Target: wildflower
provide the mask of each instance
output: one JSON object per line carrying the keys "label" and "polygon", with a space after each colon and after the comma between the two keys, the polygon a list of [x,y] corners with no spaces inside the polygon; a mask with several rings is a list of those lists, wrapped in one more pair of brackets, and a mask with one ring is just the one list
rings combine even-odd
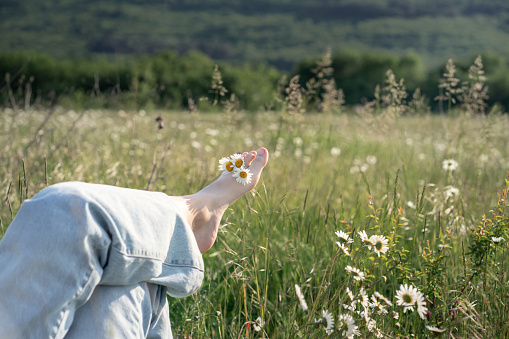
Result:
{"label": "wildflower", "polygon": [[212,136],[216,136],[220,134],[220,131],[216,129],[213,129],[207,128],[205,131],[206,134]]}
{"label": "wildflower", "polygon": [[341,314],[338,319],[338,323],[341,329],[342,327],[343,329],[342,335],[349,338],[353,338],[354,335],[360,335],[360,332],[357,325],[355,325],[355,322],[352,316],[348,314]]}
{"label": "wildflower", "polygon": [[377,163],[377,159],[376,156],[372,155],[368,155],[366,159],[367,163],[370,165],[374,165]]}
{"label": "wildflower", "polygon": [[400,290],[397,293],[396,300],[397,298],[397,304],[404,307],[404,314],[408,310],[413,311],[415,306],[417,307],[417,311],[420,318],[424,320],[426,316],[427,311],[425,299],[423,293],[416,288],[405,284],[400,286]]}
{"label": "wildflower", "polygon": [[493,237],[491,238],[493,242],[498,243],[504,240],[506,240],[502,237]]}
{"label": "wildflower", "polygon": [[445,329],[439,329],[438,327],[426,325],[426,329],[430,330],[435,336],[439,336],[440,335],[446,331]]}
{"label": "wildflower", "polygon": [[351,173],[349,174],[354,174],[359,172],[360,170],[361,169],[357,166],[352,166],[354,167],[351,167],[349,171]]}
{"label": "wildflower", "polygon": [[355,312],[356,310],[357,300],[353,300],[349,305],[347,304],[343,304],[343,308],[344,308],[352,312]]}
{"label": "wildflower", "polygon": [[341,154],[341,150],[340,149],[336,147],[332,147],[330,151],[331,155],[334,156],[339,156]]}
{"label": "wildflower", "polygon": [[264,323],[261,317],[258,317],[253,324],[253,327],[256,332],[257,332],[261,331],[264,324]]}
{"label": "wildflower", "polygon": [[235,168],[242,168],[244,165],[244,158],[242,154],[238,153],[237,153],[235,154],[234,154],[230,157],[233,164],[234,164]]}
{"label": "wildflower", "polygon": [[389,312],[385,309],[385,306],[379,301],[380,300],[373,295],[371,297],[372,303],[369,305],[374,308],[378,308],[378,314],[385,314]]}
{"label": "wildflower", "polygon": [[387,298],[383,295],[381,294],[377,291],[375,291],[374,294],[374,296],[378,298],[378,299],[382,299],[388,306],[392,306],[392,302]]}
{"label": "wildflower", "polygon": [[336,231],[335,233],[339,238],[344,240],[347,243],[353,243],[353,239],[346,233],[342,231]]}
{"label": "wildflower", "polygon": [[236,169],[234,172],[233,177],[236,178],[236,181],[244,185],[248,184],[251,182],[252,174],[249,170],[248,168],[239,168],[241,169]]}
{"label": "wildflower", "polygon": [[426,317],[428,310],[426,306],[426,302],[424,296],[422,292],[418,291],[416,297],[417,312],[418,312],[420,318],[424,320]]}
{"label": "wildflower", "polygon": [[369,299],[364,288],[361,288],[360,292],[359,290],[360,301],[361,305],[365,308],[363,309],[367,309],[369,305]]}
{"label": "wildflower", "polygon": [[407,310],[409,310],[413,312],[415,303],[416,303],[417,297],[417,292],[418,292],[417,288],[411,286],[407,286],[407,284],[400,286],[400,291],[399,289],[396,293],[396,298],[397,304],[404,307],[404,312],[405,314]]}
{"label": "wildflower", "polygon": [[315,319],[315,323],[321,323],[325,320],[326,323],[325,328],[326,333],[329,335],[333,333],[334,327],[333,329],[334,324],[334,320],[332,316],[332,314],[325,310],[323,310],[323,315],[321,318],[317,319]]}
{"label": "wildflower", "polygon": [[446,198],[451,198],[455,197],[459,195],[459,189],[454,187],[450,186],[445,191]]}
{"label": "wildflower", "polygon": [[358,233],[360,237],[362,242],[367,244],[369,249],[371,249],[371,245],[372,247],[374,244],[368,237],[366,233],[366,231],[360,231]]}
{"label": "wildflower", "polygon": [[343,254],[346,254],[344,255],[348,256],[350,255],[348,251],[348,248],[341,243],[340,242],[336,242]]}
{"label": "wildflower", "polygon": [[299,285],[296,284],[295,287],[297,296],[299,300],[300,305],[303,310],[306,311],[308,310],[308,306],[303,294],[302,293]]}
{"label": "wildflower", "polygon": [[368,331],[370,332],[374,332],[372,331],[376,330],[376,321],[374,319],[370,318],[365,318]]}
{"label": "wildflower", "polygon": [[371,236],[370,240],[373,244],[374,250],[378,255],[386,253],[389,249],[388,242],[389,240],[382,235],[378,236],[379,235],[374,235],[372,236]]}
{"label": "wildflower", "polygon": [[356,268],[354,267],[348,266],[344,269],[347,271],[353,274],[353,276],[354,280],[361,281],[363,281],[365,278],[364,272],[363,272]]}
{"label": "wildflower", "polygon": [[346,291],[349,297],[350,301],[354,302],[352,301],[354,301],[354,296],[352,292],[349,288],[348,286],[346,289]]}
{"label": "wildflower", "polygon": [[226,171],[226,165],[229,161],[230,162],[229,169],[230,167],[233,171],[233,163],[231,163],[229,158],[225,157],[224,157],[219,160],[219,162],[218,169],[222,172]]}
{"label": "wildflower", "polygon": [[416,209],[416,206],[412,201],[408,201],[407,204],[408,207],[412,209]]}
{"label": "wildflower", "polygon": [[442,166],[444,170],[449,171],[453,171],[458,167],[458,163],[455,160],[451,159],[447,159],[442,162]]}
{"label": "wildflower", "polygon": [[223,158],[219,160],[219,167],[218,165],[219,170],[223,172],[223,173],[232,172],[234,169],[234,163],[231,158],[227,157],[223,157]]}
{"label": "wildflower", "polygon": [[373,332],[374,332],[376,337],[379,338],[383,338],[384,336],[384,335],[379,328],[375,327]]}

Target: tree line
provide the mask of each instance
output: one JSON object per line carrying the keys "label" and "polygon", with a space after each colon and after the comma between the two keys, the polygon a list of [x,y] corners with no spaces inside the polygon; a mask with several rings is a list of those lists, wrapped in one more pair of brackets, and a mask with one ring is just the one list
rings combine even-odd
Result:
{"label": "tree line", "polygon": [[[0,53],[0,104],[5,107],[17,108],[58,104],[71,107],[148,108],[186,109],[196,107],[202,110],[213,110],[218,98],[217,79],[219,73],[222,92],[220,100],[233,101],[238,109],[253,111],[277,106],[277,99],[285,96],[283,78],[290,79],[297,75],[302,88],[315,77],[319,58],[308,58],[298,63],[292,72],[282,72],[266,64],[234,66],[224,62],[218,62],[199,52],[194,51],[181,56],[173,51],[165,51],[154,54],[112,58],[100,57],[84,59],[57,59],[48,55],[35,52]],[[376,97],[377,86],[383,85],[388,70],[392,71],[397,81],[402,80],[409,95],[418,90],[421,96],[425,98],[433,111],[439,111],[439,100],[444,94],[440,81],[446,72],[447,60],[439,68],[427,70],[417,54],[398,56],[350,51],[340,51],[330,56],[328,77],[335,80],[335,86],[343,92],[345,105],[362,104]],[[487,90],[486,102],[489,108],[496,105],[503,110],[509,109],[509,65],[501,55],[482,54],[481,70]],[[455,75],[459,83],[468,81],[470,68],[475,58],[468,60],[454,60]]]}

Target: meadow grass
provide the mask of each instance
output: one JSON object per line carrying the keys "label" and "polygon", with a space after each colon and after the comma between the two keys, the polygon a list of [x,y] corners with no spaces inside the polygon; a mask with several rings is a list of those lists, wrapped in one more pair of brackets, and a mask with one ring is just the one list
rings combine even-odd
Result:
{"label": "meadow grass", "polygon": [[[473,116],[462,114],[448,117],[429,115],[401,117],[384,121],[362,118],[353,114],[314,114],[284,117],[275,112],[230,115],[175,112],[69,111],[58,109],[50,111],[21,111],[3,110],[0,115],[0,150],[1,234],[5,231],[23,201],[47,186],[58,182],[76,180],[160,191],[173,195],[188,194],[199,190],[218,176],[218,160],[224,156],[265,146],[270,151],[270,160],[256,189],[230,207],[223,218],[216,244],[204,256],[206,270],[203,286],[196,294],[184,299],[169,298],[172,326],[176,337],[213,338],[267,337],[274,338],[317,338],[326,336],[341,337],[356,328],[359,337],[404,337],[499,338],[509,335],[509,274],[506,254],[509,237],[506,178],[509,171],[508,115]],[[396,303],[402,283],[417,288],[426,302],[411,308]],[[387,240],[387,250],[380,253],[359,237],[359,231]],[[359,275],[345,270],[348,265],[361,271],[365,279],[353,279]],[[353,244],[337,236],[336,231],[344,231]],[[298,296],[295,285],[300,287],[302,295]],[[420,299],[418,294],[409,293],[410,297]],[[427,325],[446,331],[439,333]],[[350,315],[356,324],[348,323]]]}

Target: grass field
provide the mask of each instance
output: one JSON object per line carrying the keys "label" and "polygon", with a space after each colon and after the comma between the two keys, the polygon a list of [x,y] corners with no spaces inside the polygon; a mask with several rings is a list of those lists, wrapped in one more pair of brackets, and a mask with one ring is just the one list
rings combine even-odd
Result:
{"label": "grass field", "polygon": [[[508,115],[468,116],[463,114],[447,117],[424,115],[383,120],[352,114],[312,114],[282,119],[279,113],[238,114],[233,121],[224,114],[192,114],[179,112],[45,111],[16,112],[6,109],[0,113],[0,150],[1,234],[5,231],[23,200],[31,197],[47,185],[74,180],[161,191],[171,195],[181,195],[197,191],[218,176],[217,165],[221,157],[266,146],[270,153],[270,160],[255,191],[235,203],[225,214],[216,244],[204,256],[206,270],[204,284],[196,294],[184,299],[170,299],[170,314],[175,337],[211,338],[313,338],[355,335],[361,338],[388,337],[502,338],[509,336],[509,271],[506,252],[509,235],[506,180],[509,170]],[[364,231],[380,243],[373,247],[359,237],[359,231]],[[157,115],[163,118],[164,128],[158,129]],[[418,291],[405,289],[404,284],[414,286]]]}

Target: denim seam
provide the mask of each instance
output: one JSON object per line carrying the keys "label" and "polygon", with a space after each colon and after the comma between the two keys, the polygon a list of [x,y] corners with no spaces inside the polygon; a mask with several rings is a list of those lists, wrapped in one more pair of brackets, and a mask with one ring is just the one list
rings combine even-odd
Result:
{"label": "denim seam", "polygon": [[198,270],[202,272],[204,271],[204,269],[200,267],[195,265],[181,264],[171,264],[164,261],[168,258],[161,258],[160,256],[156,257],[143,256],[137,255],[129,254],[117,248],[113,247],[111,247],[115,250],[120,254],[127,257],[134,258],[142,259],[153,260],[160,262],[164,265],[170,267],[182,267],[193,268]]}
{"label": "denim seam", "polygon": [[69,305],[80,296],[82,295],[85,288],[90,282],[94,271],[94,269],[91,269],[86,280],[84,284],[78,288],[76,292],[71,298],[65,305],[60,312],[60,316],[57,320],[57,326],[55,331],[53,334],[53,338],[56,338],[56,336],[59,331],[62,324],[63,317],[68,309],[69,309]]}
{"label": "denim seam", "polygon": [[141,250],[135,251],[126,251],[122,249],[117,248],[116,246],[112,246],[112,248],[122,255],[129,257],[135,258],[146,259],[151,259],[163,262],[165,260],[165,256],[160,254],[156,252],[142,251]]}
{"label": "denim seam", "polygon": [[171,264],[164,262],[163,261],[163,265],[169,267],[181,267],[192,268],[197,270],[201,272],[205,271],[203,270],[205,269],[192,265],[184,265],[186,264],[181,265],[175,264]]}

